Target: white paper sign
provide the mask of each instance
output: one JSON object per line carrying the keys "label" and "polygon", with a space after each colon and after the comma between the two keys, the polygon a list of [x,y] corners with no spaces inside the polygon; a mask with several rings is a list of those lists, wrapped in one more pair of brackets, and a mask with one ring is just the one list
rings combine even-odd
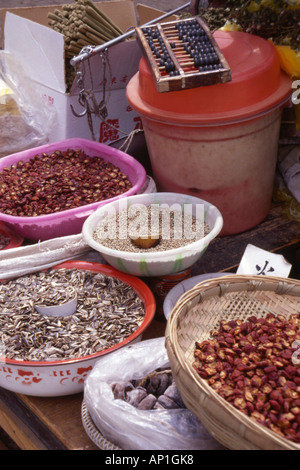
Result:
{"label": "white paper sign", "polygon": [[292,266],[290,263],[288,263],[282,255],[269,252],[254,246],[255,245],[248,244],[246,248],[243,256],[240,263],[236,274],[257,275],[263,275],[284,277],[288,277]]}

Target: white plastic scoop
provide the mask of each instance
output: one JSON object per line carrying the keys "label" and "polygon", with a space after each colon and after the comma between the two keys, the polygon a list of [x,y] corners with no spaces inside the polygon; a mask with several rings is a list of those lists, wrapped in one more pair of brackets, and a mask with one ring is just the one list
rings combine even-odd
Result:
{"label": "white plastic scoop", "polygon": [[46,316],[58,316],[65,317],[74,314],[77,308],[77,294],[75,290],[76,289],[72,289],[71,295],[71,299],[59,304],[51,305],[36,304],[35,306],[35,310],[39,313]]}

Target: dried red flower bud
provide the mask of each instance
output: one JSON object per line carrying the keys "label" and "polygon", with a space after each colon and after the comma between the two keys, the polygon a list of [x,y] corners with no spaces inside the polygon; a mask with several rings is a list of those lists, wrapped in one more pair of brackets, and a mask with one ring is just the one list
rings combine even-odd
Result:
{"label": "dried red flower bud", "polygon": [[[215,337],[213,352],[215,361],[212,361],[212,352],[209,347],[212,343],[205,344],[197,343],[197,347],[201,350],[201,370],[214,369],[218,374],[210,375],[213,387],[223,398],[242,412],[270,429],[279,435],[300,443],[300,367],[292,362],[294,351],[292,347],[293,340],[300,340],[300,314],[291,315],[288,320],[282,315],[269,314],[264,318],[259,319],[253,316],[249,317],[246,322],[236,321],[221,321],[219,330],[210,333]],[[197,361],[200,356],[197,352]]]}

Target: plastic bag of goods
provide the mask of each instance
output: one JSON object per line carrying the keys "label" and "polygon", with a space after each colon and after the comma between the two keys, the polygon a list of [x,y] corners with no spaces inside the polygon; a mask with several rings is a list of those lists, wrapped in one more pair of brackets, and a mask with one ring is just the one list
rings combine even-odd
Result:
{"label": "plastic bag of goods", "polygon": [[94,424],[106,440],[124,450],[185,450],[222,449],[221,445],[208,433],[199,421],[184,405],[172,377],[167,355],[164,345],[164,338],[155,338],[136,343],[114,352],[100,359],[87,377],[84,387],[84,401]]}
{"label": "plastic bag of goods", "polygon": [[54,123],[55,111],[46,102],[42,102],[42,98],[37,94],[32,84],[27,80],[16,59],[9,53],[5,51],[0,51],[0,157],[2,157],[47,143],[50,132]]}

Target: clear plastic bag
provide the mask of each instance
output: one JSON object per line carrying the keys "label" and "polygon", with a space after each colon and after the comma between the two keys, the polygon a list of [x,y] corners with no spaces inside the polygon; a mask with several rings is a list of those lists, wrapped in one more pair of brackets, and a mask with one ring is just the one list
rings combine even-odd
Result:
{"label": "clear plastic bag", "polygon": [[101,433],[107,440],[125,450],[187,450],[222,449],[221,445],[210,435],[196,417],[187,408],[140,410],[123,400],[114,398],[111,384],[123,381],[138,380],[157,369],[170,367],[164,344],[164,337],[152,339],[133,344],[112,353],[98,360],[85,382],[84,387],[84,399],[91,418]]}
{"label": "clear plastic bag", "polygon": [[42,98],[37,93],[32,83],[25,76],[20,65],[16,59],[11,53],[2,50],[0,53],[0,157],[6,156],[14,153],[48,143],[50,133],[54,124],[56,114],[53,108],[45,102],[42,102]]}

